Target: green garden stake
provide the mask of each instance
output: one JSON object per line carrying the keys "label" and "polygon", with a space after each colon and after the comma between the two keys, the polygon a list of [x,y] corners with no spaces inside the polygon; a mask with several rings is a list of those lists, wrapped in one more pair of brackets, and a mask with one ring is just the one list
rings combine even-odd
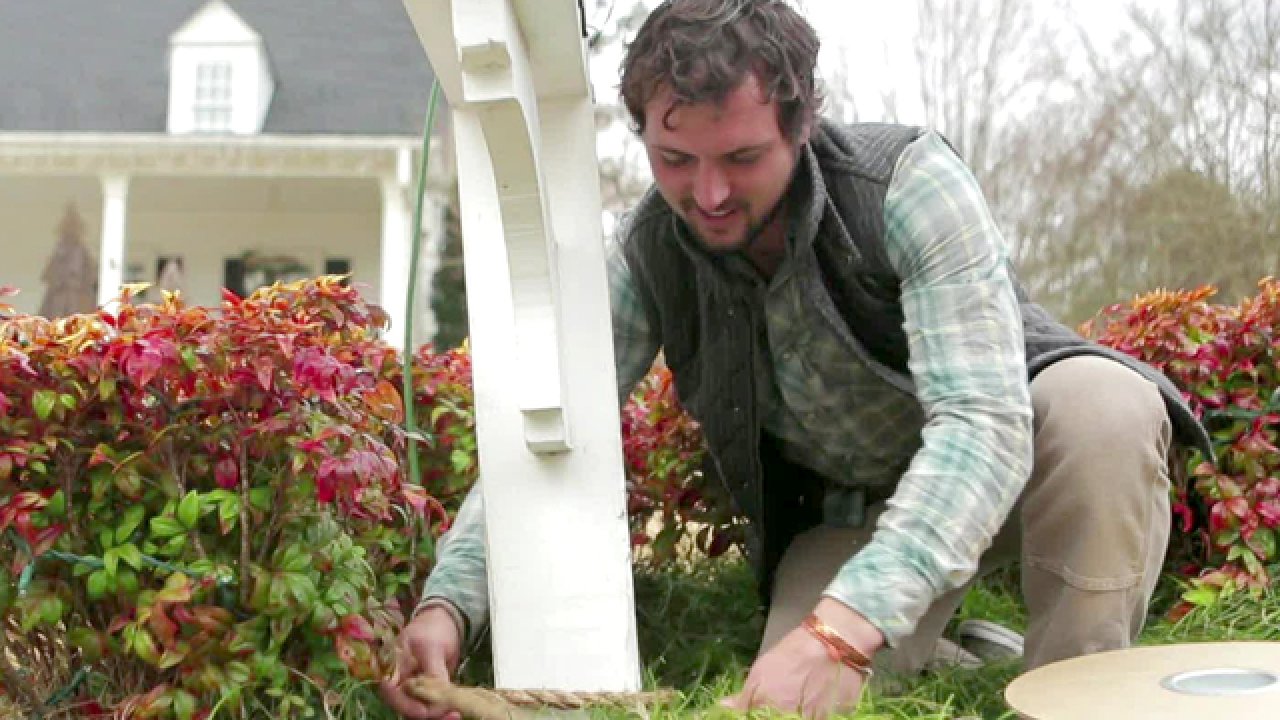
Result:
{"label": "green garden stake", "polygon": [[89,675],[90,671],[87,666],[81,666],[68,683],[54,693],[44,702],[43,707],[47,709],[56,709],[57,705],[69,698],[75,693],[78,688]]}
{"label": "green garden stake", "polygon": [[17,593],[19,597],[24,597],[26,594],[34,574],[36,559],[33,557],[23,570],[19,578],[17,589]]}
{"label": "green garden stake", "polygon": [[409,482],[420,486],[421,474],[415,437],[417,432],[412,374],[413,362],[413,351],[414,303],[420,251],[420,238],[429,150],[441,86],[437,78],[433,83],[429,98],[422,145],[421,158],[417,178],[414,216],[410,231],[411,235],[410,242],[411,252],[408,287],[406,301],[406,319],[403,350],[403,371],[402,392],[405,414],[405,428],[408,435]]}

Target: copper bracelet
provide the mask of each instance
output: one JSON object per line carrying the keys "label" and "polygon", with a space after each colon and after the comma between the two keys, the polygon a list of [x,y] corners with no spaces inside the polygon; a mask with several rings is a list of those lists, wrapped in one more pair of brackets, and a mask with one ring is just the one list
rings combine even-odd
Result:
{"label": "copper bracelet", "polygon": [[815,614],[811,614],[803,621],[803,627],[816,637],[825,647],[832,659],[861,674],[865,679],[873,675],[872,662],[866,655],[850,644],[835,630],[823,622]]}

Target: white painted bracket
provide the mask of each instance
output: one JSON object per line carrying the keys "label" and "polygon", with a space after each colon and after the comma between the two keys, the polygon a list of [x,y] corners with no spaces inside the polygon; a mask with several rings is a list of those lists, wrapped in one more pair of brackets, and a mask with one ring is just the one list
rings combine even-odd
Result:
{"label": "white painted bracket", "polygon": [[533,452],[542,453],[567,451],[570,447],[569,426],[565,410],[566,382],[559,355],[562,318],[559,308],[556,250],[537,152],[541,137],[531,63],[513,7],[507,0],[471,0],[452,4],[453,20],[461,75],[463,104],[474,110],[489,150],[507,254],[513,300],[516,361],[511,370],[517,374],[518,403],[524,417],[524,441]]}
{"label": "white painted bracket", "polygon": [[457,156],[482,497],[484,510],[495,680],[499,687],[615,691],[638,690],[640,682],[620,428],[602,229],[594,118],[578,0],[403,0],[450,106]]}

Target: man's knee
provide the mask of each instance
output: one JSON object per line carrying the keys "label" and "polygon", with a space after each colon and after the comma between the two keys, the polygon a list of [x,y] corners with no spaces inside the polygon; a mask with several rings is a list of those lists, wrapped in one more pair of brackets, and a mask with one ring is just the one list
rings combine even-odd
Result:
{"label": "man's knee", "polygon": [[1151,469],[1158,469],[1160,479],[1167,477],[1164,471],[1172,427],[1163,399],[1157,386],[1116,361],[1096,356],[1079,356],[1061,361],[1042,371],[1032,383],[1031,390],[1035,416],[1036,463],[1067,464],[1078,467],[1081,472],[1069,472],[1072,485],[1079,490],[1101,491],[1127,480],[1149,484],[1157,478],[1151,476]]}
{"label": "man's knee", "polygon": [[1036,415],[1035,458],[1031,480],[1022,499],[1023,561],[1057,577],[1054,582],[1086,592],[1103,592],[1127,589],[1156,574],[1169,536],[1167,452],[1172,429],[1158,388],[1128,368],[1105,358],[1082,357],[1066,360],[1045,370],[1031,385]]}

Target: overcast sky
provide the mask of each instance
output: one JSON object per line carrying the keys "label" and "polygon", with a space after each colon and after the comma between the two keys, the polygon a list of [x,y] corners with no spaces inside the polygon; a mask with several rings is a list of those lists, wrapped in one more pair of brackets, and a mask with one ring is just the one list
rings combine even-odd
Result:
{"label": "overcast sky", "polygon": [[[820,69],[839,61],[843,53],[859,71],[853,74],[853,91],[864,119],[877,120],[874,116],[879,107],[879,97],[884,85],[899,88],[899,118],[906,123],[923,123],[925,118],[913,91],[918,85],[912,46],[917,24],[915,3],[865,0],[800,0],[807,16],[817,29],[823,45],[820,61]],[[1062,27],[1062,33],[1075,33],[1075,23],[1087,33],[1097,46],[1106,46],[1123,22],[1128,3],[1110,0],[1036,0],[1035,11],[1044,14],[1045,22]],[[996,0],[965,0],[974,3],[995,5]]]}

